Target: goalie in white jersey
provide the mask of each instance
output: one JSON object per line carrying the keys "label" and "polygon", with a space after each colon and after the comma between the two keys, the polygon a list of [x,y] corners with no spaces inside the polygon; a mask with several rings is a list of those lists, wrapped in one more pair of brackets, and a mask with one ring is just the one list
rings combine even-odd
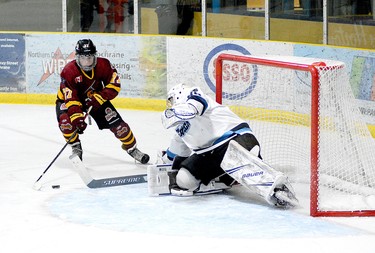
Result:
{"label": "goalie in white jersey", "polygon": [[212,180],[219,177],[222,182],[229,186],[234,182],[233,178],[226,174],[220,166],[228,146],[229,140],[234,140],[260,158],[260,146],[249,125],[230,110],[229,108],[218,103],[203,93],[201,89],[197,87],[188,87],[184,84],[179,84],[171,89],[168,93],[167,102],[167,108],[162,115],[162,123],[165,128],[175,127],[175,134],[171,142],[169,147],[163,157],[164,163],[174,159],[173,168],[179,170],[176,177],[176,182],[179,187],[190,191],[194,191],[202,184],[206,185]]}
{"label": "goalie in white jersey", "polygon": [[221,191],[230,188],[236,181],[247,188],[263,197],[269,204],[279,206],[294,206],[298,202],[286,177],[263,162],[260,152],[260,145],[247,122],[241,119],[227,107],[218,103],[203,93],[199,87],[189,87],[184,84],[178,84],[168,92],[167,103],[167,108],[162,115],[162,123],[165,128],[175,127],[175,133],[167,150],[160,153],[159,159],[162,164],[148,166],[148,184],[150,195],[157,195],[170,194],[187,196],[197,194],[204,194]]}

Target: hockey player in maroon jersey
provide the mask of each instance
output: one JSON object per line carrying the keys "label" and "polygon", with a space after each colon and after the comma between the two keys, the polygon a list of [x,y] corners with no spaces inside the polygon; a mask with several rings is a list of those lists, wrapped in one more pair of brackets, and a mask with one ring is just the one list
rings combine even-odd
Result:
{"label": "hockey player in maroon jersey", "polygon": [[96,47],[90,39],[82,39],[77,42],[75,49],[76,59],[70,62],[65,66],[60,75],[61,79],[60,87],[57,94],[56,107],[56,112],[60,130],[67,141],[71,138],[69,143],[72,148],[72,153],[78,155],[82,161],[82,146],[78,135],[83,133],[87,126],[84,120],[84,113],[91,107],[90,115],[96,122],[99,129],[108,129],[114,133],[115,137],[121,141],[123,149],[138,162],[145,164],[149,161],[149,155],[141,152],[137,147],[136,139],[130,127],[122,118],[111,102],[120,92],[121,86],[120,79],[116,69],[113,67],[108,59],[96,56]]}

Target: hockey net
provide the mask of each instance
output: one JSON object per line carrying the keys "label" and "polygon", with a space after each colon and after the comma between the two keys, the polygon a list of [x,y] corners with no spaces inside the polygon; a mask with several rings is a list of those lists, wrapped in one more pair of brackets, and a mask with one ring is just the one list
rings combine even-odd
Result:
{"label": "hockey net", "polygon": [[310,216],[375,216],[375,143],[367,126],[362,119],[349,83],[349,78],[343,62],[300,57],[270,56],[259,57],[222,54],[216,59],[216,100],[228,106],[242,118],[248,120],[251,127],[260,142],[264,161],[288,175],[299,197],[299,187],[307,186],[306,194],[310,196]]}

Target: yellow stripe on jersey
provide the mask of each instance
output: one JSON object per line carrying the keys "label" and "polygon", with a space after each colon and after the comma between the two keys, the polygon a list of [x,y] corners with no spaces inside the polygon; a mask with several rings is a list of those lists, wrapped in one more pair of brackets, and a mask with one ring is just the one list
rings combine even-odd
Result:
{"label": "yellow stripe on jersey", "polygon": [[76,119],[80,117],[83,117],[84,116],[83,113],[74,113],[74,114],[70,116],[70,118],[72,122]]}
{"label": "yellow stripe on jersey", "polygon": [[59,89],[57,94],[57,98],[60,100],[64,100],[65,98],[64,99],[64,94],[62,93],[60,89]]}
{"label": "yellow stripe on jersey", "polygon": [[78,101],[70,101],[66,103],[66,107],[68,108],[75,105],[78,106],[80,106],[81,108],[82,104],[82,103]]}
{"label": "yellow stripe on jersey", "polygon": [[106,89],[107,88],[113,89],[119,93],[121,89],[121,88],[111,83],[110,83],[106,85]]}
{"label": "yellow stripe on jersey", "polygon": [[101,95],[97,93],[93,93],[93,97],[97,100],[100,105],[101,105],[107,101],[107,100],[104,99]]}
{"label": "yellow stripe on jersey", "polygon": [[94,71],[92,68],[91,73],[91,77],[89,76],[88,75],[82,68],[80,69],[84,76],[85,75],[88,79],[92,80],[94,77]]}

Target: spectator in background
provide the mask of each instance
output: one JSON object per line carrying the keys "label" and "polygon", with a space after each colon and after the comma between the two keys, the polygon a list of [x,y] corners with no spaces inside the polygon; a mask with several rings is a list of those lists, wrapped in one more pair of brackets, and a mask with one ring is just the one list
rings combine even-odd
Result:
{"label": "spectator in background", "polygon": [[80,2],[78,2],[75,0],[67,0],[67,21],[69,24],[70,22],[72,26],[70,30],[70,31],[77,32],[81,31],[80,30]]}
{"label": "spectator in background", "polygon": [[115,32],[119,33],[123,32],[123,25],[125,18],[124,12],[125,10],[124,5],[129,2],[127,1],[129,0],[107,0],[107,4],[108,6],[106,14],[107,22],[107,24],[105,30],[107,32]]}
{"label": "spectator in background", "polygon": [[357,13],[355,14],[362,15],[367,15],[371,13],[374,15],[374,13],[372,13],[372,9],[371,6],[372,2],[375,2],[372,0],[358,0],[357,9]]}
{"label": "spectator in background", "polygon": [[294,9],[294,0],[271,0],[270,3],[270,11],[271,13],[282,14],[293,13]]}
{"label": "spectator in background", "polygon": [[81,0],[80,3],[81,24],[81,31],[84,32],[89,32],[89,31],[94,19],[94,10],[99,10],[99,0]]}
{"label": "spectator in background", "polygon": [[178,0],[177,3],[178,23],[176,35],[191,35],[192,33],[192,29],[194,17],[194,11],[196,10],[200,11],[200,4],[199,2],[183,0]]}
{"label": "spectator in background", "polygon": [[177,0],[177,2],[173,1],[162,1],[162,3],[158,5],[155,11],[158,17],[158,24],[159,34],[185,35],[192,35],[192,30],[194,18],[194,11],[201,11],[201,5],[200,1],[196,0]]}

